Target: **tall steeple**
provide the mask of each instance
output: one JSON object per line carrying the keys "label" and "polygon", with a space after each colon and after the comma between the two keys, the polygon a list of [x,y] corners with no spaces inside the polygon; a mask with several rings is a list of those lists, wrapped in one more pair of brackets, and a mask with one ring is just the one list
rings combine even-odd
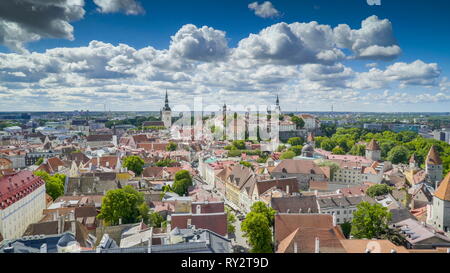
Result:
{"label": "tall steeple", "polygon": [[165,111],[171,111],[170,106],[169,108],[169,104],[167,90],[166,88],[165,99],[165,105],[163,109]]}
{"label": "tall steeple", "polygon": [[167,92],[167,88],[166,90],[165,97],[165,104],[161,112],[162,120],[164,122],[164,126],[168,129],[170,128],[172,124],[171,109],[169,106],[168,96]]}
{"label": "tall steeple", "polygon": [[277,93],[276,102],[276,109],[275,110],[279,112],[280,115],[281,113],[281,108],[279,104],[279,97]]}

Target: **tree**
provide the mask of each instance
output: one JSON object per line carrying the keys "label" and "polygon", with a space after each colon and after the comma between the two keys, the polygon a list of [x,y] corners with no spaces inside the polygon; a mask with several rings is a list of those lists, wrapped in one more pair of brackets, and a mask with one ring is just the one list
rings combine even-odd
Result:
{"label": "tree", "polygon": [[35,165],[39,166],[43,163],[44,159],[42,156],[41,159],[40,157],[37,161],[36,159]]}
{"label": "tree", "polygon": [[251,211],[258,213],[262,213],[267,219],[271,227],[272,225],[273,227],[274,220],[274,216],[276,213],[276,211],[272,208],[268,206],[263,202],[261,201],[260,201],[253,203],[253,205],[251,207]]}
{"label": "tree", "polygon": [[377,184],[368,188],[366,192],[367,195],[373,198],[377,196],[385,195],[392,192],[392,188],[385,184]]}
{"label": "tree", "polygon": [[48,172],[42,171],[36,171],[33,173],[37,176],[41,177],[45,182],[46,189],[46,193],[50,195],[54,201],[55,200],[62,195],[64,195],[64,187],[65,183],[66,175],[62,174],[56,174],[52,176],[47,173]]}
{"label": "tree", "polygon": [[407,163],[410,155],[410,152],[407,147],[403,146],[396,146],[389,151],[387,156],[387,160],[392,162],[393,164],[406,163]]}
{"label": "tree", "polygon": [[166,147],[166,151],[175,151],[177,148],[177,144],[174,142],[169,142],[167,146]]}
{"label": "tree", "polygon": [[330,139],[324,139],[321,143],[321,148],[327,151],[332,151],[332,150],[337,144],[336,142]]}
{"label": "tree", "polygon": [[145,163],[143,159],[141,157],[137,156],[129,156],[124,159],[123,166],[134,172],[137,175],[141,175],[142,171],[143,171],[143,167]]}
{"label": "tree", "polygon": [[248,168],[252,168],[253,170],[253,166],[250,162],[244,161],[240,161],[240,164]]}
{"label": "tree", "polygon": [[103,197],[101,210],[97,217],[104,220],[106,225],[115,225],[119,224],[119,219],[122,219],[122,224],[135,223],[141,220],[149,219],[148,213],[149,211],[147,206],[144,202],[144,198],[143,194],[134,189],[132,186],[127,185],[123,188],[108,191],[104,197]]}
{"label": "tree", "polygon": [[304,142],[304,140],[302,138],[298,137],[292,137],[294,138],[289,138],[288,140],[288,144],[290,144],[292,146],[302,145]]}
{"label": "tree", "polygon": [[293,146],[288,149],[293,152],[294,152],[296,156],[302,155],[301,154],[303,146],[301,145],[295,145],[297,146]]}
{"label": "tree", "polygon": [[227,208],[225,208],[225,209],[227,216],[227,231],[230,235],[231,234],[235,233],[235,228],[234,223],[236,222],[236,218],[233,212]]}
{"label": "tree", "polygon": [[241,224],[241,229],[244,233],[243,237],[246,237],[249,244],[252,248],[251,252],[256,253],[269,253],[273,252],[272,238],[271,225],[267,215],[264,213],[258,212],[258,208],[253,209],[253,205],[251,212],[247,214],[245,219]]}
{"label": "tree", "polygon": [[332,149],[332,153],[338,155],[344,155],[345,153],[344,149],[339,146],[336,146],[336,147]]}
{"label": "tree", "polygon": [[163,216],[157,212],[151,212],[149,216],[149,223],[151,227],[155,227],[160,228],[165,220]]}
{"label": "tree", "polygon": [[375,204],[371,204],[367,202],[362,202],[357,205],[357,211],[353,213],[353,217],[351,235],[358,239],[368,239],[379,238],[388,231],[388,223],[391,219],[392,215],[387,208],[377,203]]}
{"label": "tree", "polygon": [[351,222],[347,222],[348,221],[344,222],[344,223],[340,225],[344,235],[347,238],[349,238],[351,232],[351,228],[352,228]]}
{"label": "tree", "polygon": [[281,144],[281,145],[278,146],[277,151],[277,152],[281,152],[285,150],[286,149],[286,145]]}
{"label": "tree", "polygon": [[365,145],[360,144],[357,144],[353,145],[353,146],[349,152],[351,155],[364,156],[365,154],[365,147],[366,149]]}
{"label": "tree", "polygon": [[243,140],[236,140],[232,142],[232,144],[236,149],[240,150],[244,150],[246,148],[245,143],[245,141]]}
{"label": "tree", "polygon": [[171,158],[167,158],[156,162],[155,165],[159,167],[168,167],[173,165],[177,162],[174,160],[169,159]]}
{"label": "tree", "polygon": [[303,128],[305,123],[303,119],[297,116],[292,116],[290,120],[296,124],[296,128],[299,129]]}
{"label": "tree", "polygon": [[280,159],[284,160],[285,159],[291,159],[295,157],[296,156],[294,152],[292,151],[285,151],[287,152],[283,152],[280,157]]}
{"label": "tree", "polygon": [[181,196],[187,194],[188,189],[192,184],[192,179],[190,173],[186,170],[181,170],[176,173],[174,182],[172,186],[172,191],[176,193]]}

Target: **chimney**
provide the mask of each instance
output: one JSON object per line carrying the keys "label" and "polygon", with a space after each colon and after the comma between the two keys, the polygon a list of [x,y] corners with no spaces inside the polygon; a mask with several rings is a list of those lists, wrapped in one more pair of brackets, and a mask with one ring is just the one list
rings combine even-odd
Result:
{"label": "chimney", "polygon": [[318,237],[316,237],[315,240],[315,253],[320,253],[320,241]]}
{"label": "chimney", "polygon": [[59,234],[63,233],[64,229],[64,227],[65,221],[64,216],[59,216],[58,221],[58,234]]}
{"label": "chimney", "polygon": [[197,205],[196,208],[196,214],[201,214],[201,205]]}
{"label": "chimney", "polygon": [[365,251],[365,253],[371,253],[371,251],[370,250],[366,248]]}
{"label": "chimney", "polygon": [[396,253],[398,252],[394,249],[392,249],[391,248],[390,253]]}
{"label": "chimney", "polygon": [[286,192],[289,196],[290,191],[289,193],[289,185],[287,185],[286,188]]}
{"label": "chimney", "polygon": [[332,216],[333,218],[333,226],[336,227],[337,223],[336,215],[334,212]]}
{"label": "chimney", "polygon": [[294,241],[294,253],[298,253],[298,246],[297,242]]}
{"label": "chimney", "polygon": [[187,228],[189,228],[190,227],[192,223],[191,218],[190,218],[188,219],[187,220]]}

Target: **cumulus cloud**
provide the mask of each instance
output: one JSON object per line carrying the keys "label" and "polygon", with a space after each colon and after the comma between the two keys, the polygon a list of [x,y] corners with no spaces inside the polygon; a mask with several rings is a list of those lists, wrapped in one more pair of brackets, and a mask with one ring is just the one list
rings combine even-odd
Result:
{"label": "cumulus cloud", "polygon": [[85,13],[84,6],[84,0],[55,0],[49,1],[27,0],[18,1],[12,0],[2,0],[0,3],[0,43],[18,52],[27,52],[23,45],[27,42],[39,40],[43,38],[61,38],[73,40],[73,26],[69,23],[82,19]]}
{"label": "cumulus cloud", "polygon": [[214,61],[223,59],[228,55],[229,51],[224,31],[216,30],[213,28],[205,26],[198,28],[194,25],[188,24],[182,27],[172,38],[169,49],[170,53],[187,59],[199,61]]}
{"label": "cumulus cloud", "polygon": [[111,13],[122,12],[128,15],[135,15],[144,14],[145,12],[144,8],[141,5],[138,1],[132,0],[94,0],[94,3],[99,7],[98,11],[102,13]]}
{"label": "cumulus cloud", "polygon": [[271,18],[275,17],[280,16],[280,12],[276,9],[270,1],[265,1],[264,3],[260,4],[258,2],[254,2],[248,5],[249,9],[254,11],[257,16],[264,18]]}
{"label": "cumulus cloud", "polygon": [[334,28],[333,31],[336,45],[341,48],[346,48],[352,50],[355,54],[355,58],[382,60],[393,60],[401,54],[401,50],[397,43],[395,36],[394,36],[391,22],[387,19],[380,20],[377,16],[373,15],[362,21],[360,29],[351,29],[347,24],[341,24]]}

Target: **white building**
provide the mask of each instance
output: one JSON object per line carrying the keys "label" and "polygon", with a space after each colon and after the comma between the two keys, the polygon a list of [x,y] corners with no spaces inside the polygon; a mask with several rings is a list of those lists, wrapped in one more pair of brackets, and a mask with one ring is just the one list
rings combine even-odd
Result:
{"label": "white building", "polygon": [[450,232],[450,172],[440,184],[435,193],[433,198],[433,202],[431,211],[431,215],[429,217],[431,224],[435,227],[446,232]]}
{"label": "white building", "polygon": [[169,106],[167,91],[166,90],[165,101],[165,105],[162,110],[161,112],[161,116],[163,123],[164,121],[164,126],[169,129],[170,128],[172,124],[171,115],[171,109]]}
{"label": "white building", "polygon": [[3,237],[3,239],[12,239],[21,237],[29,225],[39,221],[43,215],[43,211],[46,207],[46,195],[45,182],[39,177],[34,175],[29,171],[22,171],[18,173],[10,175],[6,175],[0,178],[0,233]]}

